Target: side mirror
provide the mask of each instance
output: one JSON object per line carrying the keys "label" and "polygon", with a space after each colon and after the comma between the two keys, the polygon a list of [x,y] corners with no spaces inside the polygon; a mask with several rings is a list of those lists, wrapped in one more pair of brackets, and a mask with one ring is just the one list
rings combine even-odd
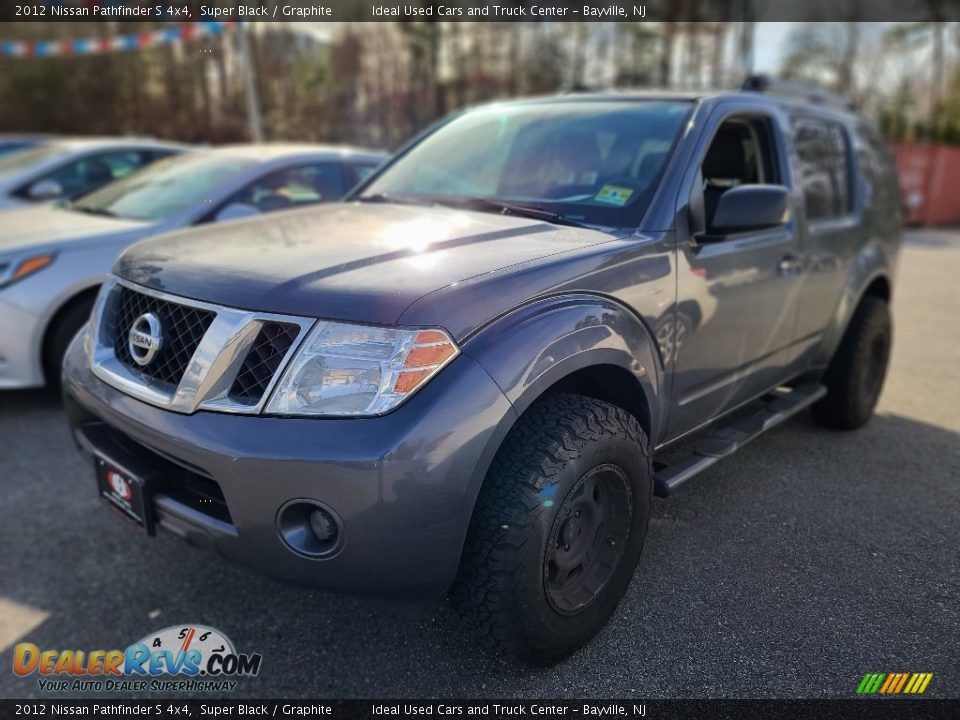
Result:
{"label": "side mirror", "polygon": [[27,189],[27,196],[32,200],[50,200],[58,198],[63,195],[63,187],[59,182],[49,179],[37,181]]}
{"label": "side mirror", "polygon": [[710,226],[713,234],[729,234],[777,227],[786,223],[790,218],[789,197],[789,189],[780,185],[742,185],[728,190],[721,195]]}
{"label": "side mirror", "polygon": [[260,214],[258,209],[254,206],[246,203],[230,203],[218,211],[215,216],[215,222],[245,218]]}

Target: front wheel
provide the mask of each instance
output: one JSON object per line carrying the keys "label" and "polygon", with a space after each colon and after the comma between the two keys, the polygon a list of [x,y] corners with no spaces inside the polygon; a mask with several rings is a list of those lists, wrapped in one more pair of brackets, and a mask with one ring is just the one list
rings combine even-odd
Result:
{"label": "front wheel", "polygon": [[636,419],[624,410],[607,403],[576,395],[555,395],[537,402],[526,412],[504,442],[488,473],[474,512],[453,597],[465,611],[465,620],[482,639],[535,666],[556,663],[587,643],[606,623],[630,582],[646,537],[652,494],[652,476],[648,439]]}
{"label": "front wheel", "polygon": [[850,430],[858,428],[868,421],[874,412],[885,379],[892,343],[892,326],[888,303],[879,298],[868,296],[861,301],[854,314],[838,349],[824,375],[823,381],[828,390],[827,396],[813,406],[814,417],[821,423],[834,428]]}

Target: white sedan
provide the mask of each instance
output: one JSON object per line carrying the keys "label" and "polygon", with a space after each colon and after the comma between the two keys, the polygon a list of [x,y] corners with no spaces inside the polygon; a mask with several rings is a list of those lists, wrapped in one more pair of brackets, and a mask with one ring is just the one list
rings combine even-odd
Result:
{"label": "white sedan", "polygon": [[289,145],[240,145],[188,153],[161,161],[69,203],[16,210],[0,214],[0,388],[23,388],[57,383],[64,349],[89,316],[98,287],[120,252],[140,239],[185,227],[337,200],[387,158],[384,153],[333,146]]}
{"label": "white sedan", "polygon": [[188,145],[145,139],[91,138],[50,138],[36,140],[32,146],[18,148],[0,156],[0,210],[4,210],[57,200],[70,200],[123,177],[155,161],[190,149]]}

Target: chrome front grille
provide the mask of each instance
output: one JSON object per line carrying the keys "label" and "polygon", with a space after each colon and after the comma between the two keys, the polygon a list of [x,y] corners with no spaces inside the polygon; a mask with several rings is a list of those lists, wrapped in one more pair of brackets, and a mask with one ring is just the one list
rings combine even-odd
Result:
{"label": "chrome front grille", "polygon": [[[93,372],[106,383],[145,402],[181,413],[190,413],[200,410],[254,414],[261,410],[288,361],[315,321],[307,318],[244,311],[169,295],[110,276],[105,282],[94,311],[94,333],[89,350]],[[140,365],[131,353],[128,342],[131,328],[147,312],[160,320],[162,343],[148,363]]]}
{"label": "chrome front grille", "polygon": [[275,375],[280,364],[299,334],[299,326],[282,323],[265,323],[250,348],[231,388],[229,397],[236,402],[244,404],[255,404],[261,400]]}
{"label": "chrome front grille", "polygon": [[[215,317],[215,312],[164,300],[121,286],[118,290],[110,319],[114,341],[114,351],[117,358],[133,372],[156,381],[176,387],[180,383],[190,361]],[[130,352],[127,334],[138,317],[149,312],[160,318],[164,342],[157,355],[147,366],[142,367],[135,362]]]}

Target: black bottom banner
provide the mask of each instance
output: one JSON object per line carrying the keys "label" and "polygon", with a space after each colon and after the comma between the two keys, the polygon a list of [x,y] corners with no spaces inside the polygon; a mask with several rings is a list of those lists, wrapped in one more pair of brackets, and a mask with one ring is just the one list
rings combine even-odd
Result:
{"label": "black bottom banner", "polygon": [[856,718],[879,720],[886,718],[960,718],[960,700],[863,699],[844,700],[433,700],[156,700],[144,701],[122,700],[78,700],[36,701],[0,700],[0,718],[58,718],[87,716],[101,718],[233,718],[246,717],[299,718],[429,718],[439,720],[446,718],[648,718],[656,720],[678,718],[741,720],[757,719]]}

